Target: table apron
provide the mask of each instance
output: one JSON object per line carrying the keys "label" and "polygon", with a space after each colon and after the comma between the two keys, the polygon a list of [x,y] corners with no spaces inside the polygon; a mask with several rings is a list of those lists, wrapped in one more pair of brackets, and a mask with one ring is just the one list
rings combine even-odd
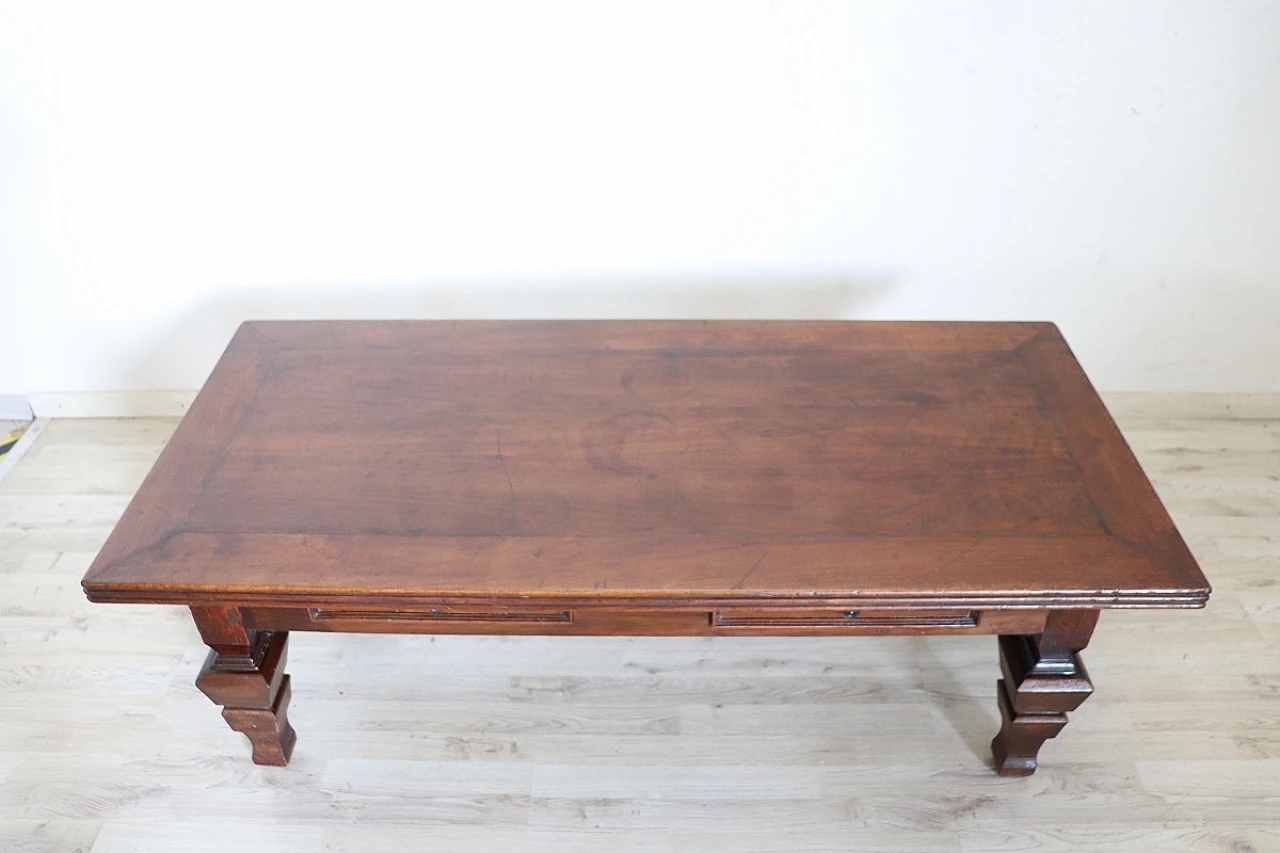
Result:
{"label": "table apron", "polygon": [[312,607],[240,607],[244,626],[257,629],[365,633],[426,634],[688,636],[820,636],[871,635],[1038,634],[1044,629],[1048,610],[978,610],[962,608],[884,609],[845,610],[826,607],[805,607],[645,608],[528,606],[524,607],[456,607],[368,608],[341,605]]}

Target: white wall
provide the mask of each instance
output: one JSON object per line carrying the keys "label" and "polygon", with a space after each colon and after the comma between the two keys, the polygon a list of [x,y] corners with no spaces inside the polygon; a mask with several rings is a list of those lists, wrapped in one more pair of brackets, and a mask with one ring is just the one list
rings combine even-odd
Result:
{"label": "white wall", "polygon": [[585,2],[294,5],[61,2],[0,4],[0,393],[199,386],[237,322],[251,317],[514,316],[783,316],[856,318],[1021,318],[1058,320],[1100,388],[1280,392],[1280,4],[1273,2],[865,2],[848,4]]}

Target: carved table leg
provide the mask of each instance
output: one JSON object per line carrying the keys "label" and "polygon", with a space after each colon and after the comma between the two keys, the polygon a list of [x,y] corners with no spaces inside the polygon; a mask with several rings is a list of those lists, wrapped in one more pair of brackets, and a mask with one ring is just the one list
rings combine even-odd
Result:
{"label": "carved table leg", "polygon": [[297,735],[287,719],[287,708],[290,698],[290,680],[284,670],[287,652],[288,632],[244,629],[237,608],[216,606],[192,606],[192,613],[206,643],[212,649],[196,680],[196,686],[215,703],[223,706],[223,716],[231,728],[247,735],[252,745],[252,759],[255,764],[281,766],[287,765]]}
{"label": "carved table leg", "polygon": [[992,743],[995,767],[1001,776],[1026,776],[1035,772],[1038,750],[1047,739],[1055,737],[1067,723],[1066,711],[1075,711],[1094,690],[1078,653],[1087,646],[1098,617],[1098,611],[1051,611],[1044,633],[1036,636],[1004,635],[999,637],[1001,667],[1004,678],[998,681],[998,702],[1003,722],[1001,730]]}

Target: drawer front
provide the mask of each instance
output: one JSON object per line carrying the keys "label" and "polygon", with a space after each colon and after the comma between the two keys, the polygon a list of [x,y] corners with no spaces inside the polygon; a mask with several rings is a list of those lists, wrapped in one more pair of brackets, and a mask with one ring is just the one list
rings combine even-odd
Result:
{"label": "drawer front", "polygon": [[781,609],[735,609],[715,611],[713,621],[714,627],[775,627],[779,628],[794,627],[941,627],[972,628],[978,625],[979,612],[971,610],[893,610],[859,609],[837,610]]}
{"label": "drawer front", "polygon": [[305,608],[270,608],[256,607],[240,608],[246,625],[260,629],[362,633],[531,635],[575,633],[575,615],[573,610],[560,607],[537,607],[435,606],[379,608],[337,605]]}
{"label": "drawer front", "polygon": [[986,611],[967,609],[879,609],[781,608],[727,608],[714,611],[711,620],[713,633],[735,635],[857,635],[1034,634],[1044,630],[1045,611]]}
{"label": "drawer front", "polygon": [[572,610],[530,608],[498,610],[459,608],[442,606],[422,609],[371,610],[355,608],[309,608],[308,613],[312,622],[346,622],[364,620],[439,623],[493,622],[498,623],[551,623],[570,624],[574,621]]}

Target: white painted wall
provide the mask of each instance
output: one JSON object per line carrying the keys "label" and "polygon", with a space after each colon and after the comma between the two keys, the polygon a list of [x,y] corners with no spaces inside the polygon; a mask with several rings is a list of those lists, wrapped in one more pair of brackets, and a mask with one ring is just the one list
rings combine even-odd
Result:
{"label": "white painted wall", "polygon": [[267,317],[749,316],[1056,319],[1102,389],[1280,391],[1280,4],[1273,2],[972,2],[900,3],[496,2],[302,4],[130,2],[0,3],[0,393],[198,387],[239,320]]}

